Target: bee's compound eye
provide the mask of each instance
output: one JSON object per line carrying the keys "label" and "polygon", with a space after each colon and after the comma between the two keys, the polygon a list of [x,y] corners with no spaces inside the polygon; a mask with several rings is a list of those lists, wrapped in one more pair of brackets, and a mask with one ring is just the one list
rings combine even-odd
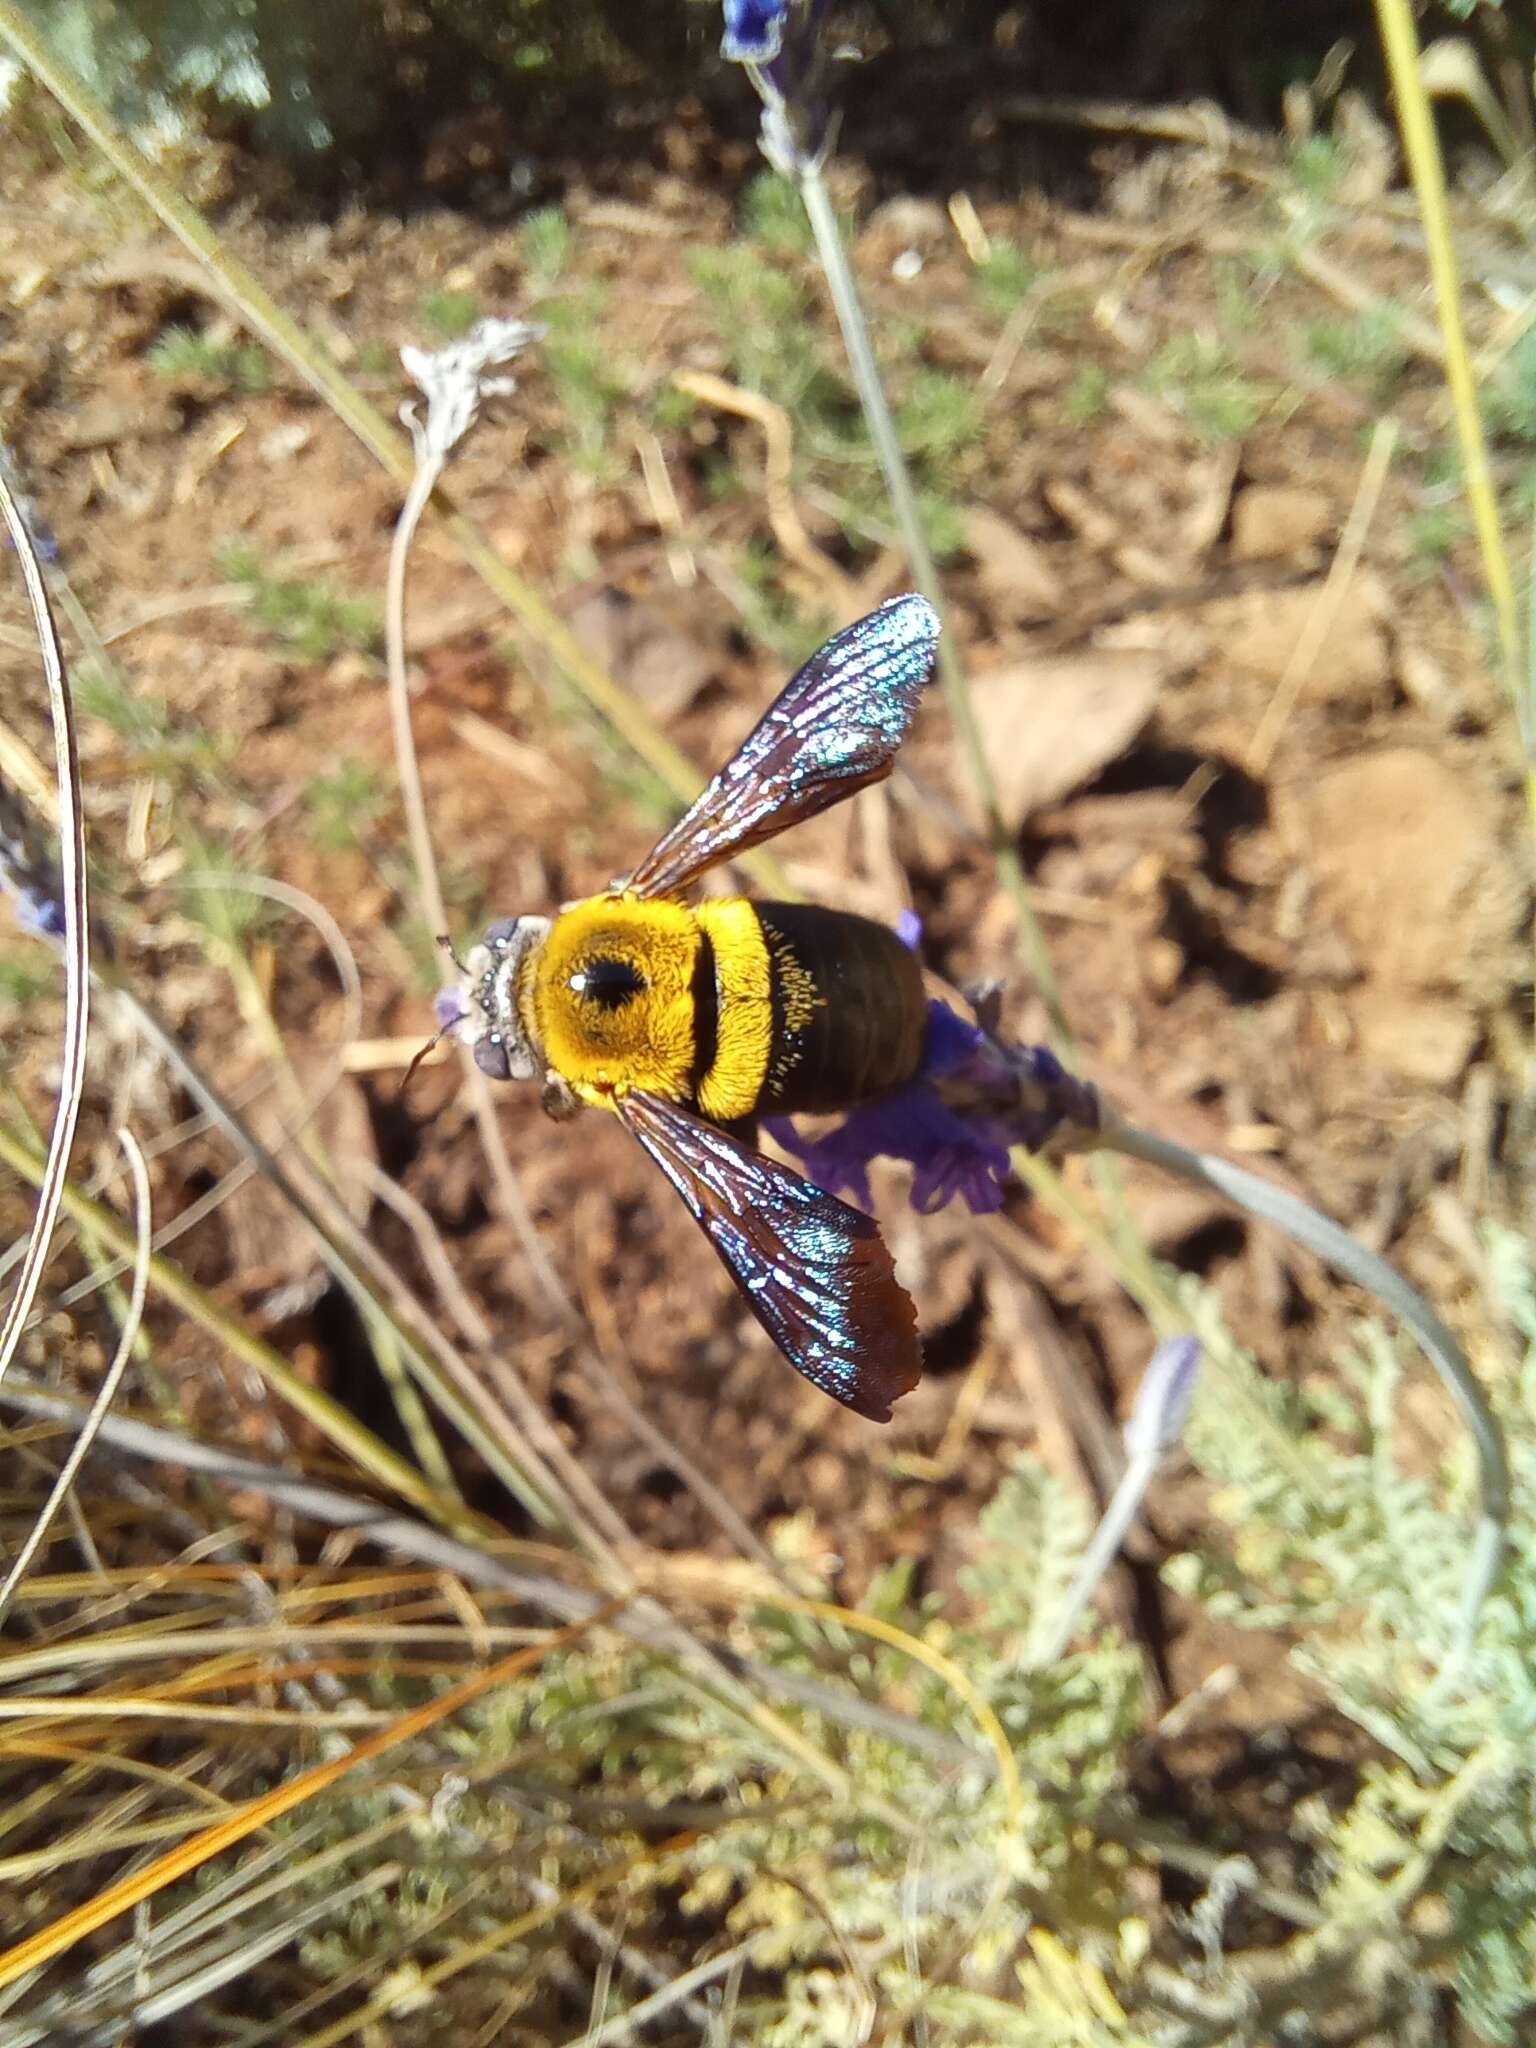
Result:
{"label": "bee's compound eye", "polygon": [[619,1010],[647,987],[644,976],[632,962],[619,957],[599,956],[589,960],[569,977],[568,985],[573,993],[607,1011]]}
{"label": "bee's compound eye", "polygon": [[504,1081],[512,1079],[510,1055],[503,1035],[495,1030],[477,1037],[473,1047],[473,1058],[478,1069],[490,1079]]}
{"label": "bee's compound eye", "polygon": [[481,943],[491,950],[504,951],[511,941],[521,921],[519,917],[510,917],[495,921],[487,927],[482,935]]}

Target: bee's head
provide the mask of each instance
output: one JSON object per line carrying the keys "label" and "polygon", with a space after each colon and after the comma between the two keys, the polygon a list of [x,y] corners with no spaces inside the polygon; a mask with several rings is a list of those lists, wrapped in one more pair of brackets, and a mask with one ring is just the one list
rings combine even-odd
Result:
{"label": "bee's head", "polygon": [[545,1066],[542,1047],[535,1042],[517,999],[526,963],[542,944],[550,929],[550,919],[537,916],[524,916],[493,921],[468,955],[458,996],[459,1009],[451,1027],[457,1037],[470,1044],[477,1067],[492,1080],[525,1080],[543,1077]]}

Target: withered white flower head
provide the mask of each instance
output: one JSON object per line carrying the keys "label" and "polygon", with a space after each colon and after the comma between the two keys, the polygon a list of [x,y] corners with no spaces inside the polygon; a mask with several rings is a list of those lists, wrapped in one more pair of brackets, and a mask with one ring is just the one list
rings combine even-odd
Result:
{"label": "withered white flower head", "polygon": [[402,404],[399,416],[411,433],[419,463],[429,458],[442,461],[474,424],[483,398],[507,395],[517,387],[514,377],[487,374],[508,362],[544,335],[542,324],[490,316],[482,320],[461,340],[434,351],[406,345],[399,350],[402,366],[427,399],[427,419],[423,426],[413,401]]}

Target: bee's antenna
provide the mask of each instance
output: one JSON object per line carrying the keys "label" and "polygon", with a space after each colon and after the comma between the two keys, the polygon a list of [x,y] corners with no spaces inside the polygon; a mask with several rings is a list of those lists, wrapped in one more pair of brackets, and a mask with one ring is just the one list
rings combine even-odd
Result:
{"label": "bee's antenna", "polygon": [[460,974],[467,976],[468,970],[456,951],[450,935],[445,933],[436,934],[436,943],[447,955]]}
{"label": "bee's antenna", "polygon": [[453,1027],[452,1023],[441,1026],[410,1060],[397,1090],[397,1099],[404,1100],[415,1073]]}

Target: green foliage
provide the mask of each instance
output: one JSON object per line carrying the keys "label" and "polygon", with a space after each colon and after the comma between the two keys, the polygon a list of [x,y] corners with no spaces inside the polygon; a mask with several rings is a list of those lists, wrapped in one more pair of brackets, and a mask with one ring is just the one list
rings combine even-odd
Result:
{"label": "green foliage", "polygon": [[1279,1392],[1225,1337],[1209,1299],[1191,1287],[1187,1299],[1207,1344],[1208,1375],[1189,1435],[1231,1538],[1173,1563],[1170,1580],[1237,1626],[1297,1631],[1305,1643],[1295,1660],[1389,1757],[1330,1830],[1326,1860],[1333,1874],[1323,1900],[1332,1924],[1355,1925],[1434,1882],[1452,1923],[1440,1949],[1454,1958],[1458,1990],[1470,2024],[1491,2042],[1516,2044],[1536,2004],[1536,1517],[1536,1270],[1527,1238],[1499,1228],[1488,1236],[1488,1268],[1520,1353],[1494,1392],[1510,1445],[1514,1492],[1510,1564],[1486,1611],[1470,1670],[1443,1699],[1428,1692],[1428,1665],[1446,1654],[1466,1556],[1469,1479],[1466,1443],[1450,1432],[1444,1469],[1426,1473],[1403,1466],[1394,1424],[1403,1371],[1394,1342],[1374,1323],[1360,1329],[1356,1351],[1341,1361],[1354,1403]]}
{"label": "green foliage", "polygon": [[285,576],[272,572],[253,543],[237,539],[222,544],[215,557],[221,574],[247,591],[250,610],[257,625],[301,661],[325,661],[347,648],[375,655],[382,648],[382,622],[373,599],[339,589],[324,580]]}
{"label": "green foliage", "polygon": [[275,926],[280,915],[277,905],[257,890],[240,886],[245,876],[251,873],[249,859],[236,860],[227,847],[183,823],[179,837],[187,862],[179,880],[179,899],[183,915],[224,945],[243,949],[265,930]]}
{"label": "green foliage", "polygon": [[929,547],[936,561],[941,565],[951,562],[965,552],[965,511],[961,504],[940,492],[919,487],[917,495],[918,512]]}
{"label": "green foliage", "polygon": [[551,205],[528,213],[520,223],[519,236],[528,290],[535,296],[548,290],[562,275],[569,260],[574,232],[562,207]]}
{"label": "green foliage", "polygon": [[1289,166],[1296,184],[1307,197],[1319,202],[1329,202],[1348,167],[1348,153],[1340,142],[1330,136],[1315,134],[1296,141],[1289,151]]}
{"label": "green foliage", "polygon": [[741,232],[776,257],[810,257],[814,250],[814,236],[804,205],[793,183],[773,171],[763,171],[748,185],[740,205]]}
{"label": "green foliage", "polygon": [[1302,352],[1310,366],[1328,376],[1365,383],[1379,391],[1391,384],[1407,366],[1408,350],[1402,334],[1401,317],[1395,308],[1381,304],[1359,315],[1315,321],[1306,325],[1301,337]]}
{"label": "green foliage", "polygon": [[1039,267],[1016,243],[1007,238],[992,237],[986,257],[973,269],[973,285],[978,302],[992,316],[1003,320],[1015,310],[1040,277]]}
{"label": "green foliage", "polygon": [[173,324],[152,343],[146,358],[155,374],[169,381],[201,381],[251,395],[265,392],[271,385],[271,366],[265,351],[253,344]]}
{"label": "green foliage", "polygon": [[1088,425],[1102,414],[1106,406],[1110,384],[1109,373],[1103,365],[1095,362],[1086,362],[1077,370],[1064,395],[1063,404],[1069,423],[1079,427]]}
{"label": "green foliage", "polygon": [[331,772],[315,777],[304,794],[314,839],[325,849],[339,851],[359,846],[388,804],[388,794],[378,769],[372,764],[345,754]]}
{"label": "green foliage", "polygon": [[983,410],[974,379],[920,365],[913,372],[896,406],[895,417],[903,449],[910,461],[944,468],[976,445],[983,427]]}
{"label": "green foliage", "polygon": [[1225,345],[1208,337],[1184,333],[1171,339],[1153,356],[1144,374],[1148,389],[1179,408],[1202,439],[1213,444],[1239,438],[1251,431],[1270,408],[1271,397],[1264,387],[1243,374]]}
{"label": "green foliage", "polygon": [[600,285],[588,284],[575,293],[547,301],[538,311],[547,328],[541,347],[541,364],[561,407],[562,427],[557,444],[568,462],[596,486],[617,484],[627,472],[631,456],[618,427],[619,409],[632,395],[633,370],[616,356],[605,331],[606,294]]}
{"label": "green foliage", "polygon": [[132,747],[144,771],[173,780],[201,771],[209,774],[217,769],[218,753],[211,736],[200,728],[187,726],[174,718],[164,698],[130,686],[115,670],[105,670],[84,662],[72,673],[76,711],[82,719],[98,719]]}
{"label": "green foliage", "polygon": [[11,1010],[24,1011],[58,985],[56,975],[45,966],[0,953],[0,1005]]}
{"label": "green foliage", "polygon": [[1536,447],[1536,329],[1527,329],[1484,390],[1484,410],[1492,432],[1525,448]]}
{"label": "green foliage", "polygon": [[469,291],[436,287],[425,293],[421,301],[421,316],[440,342],[450,342],[464,338],[482,317],[482,307],[477,297]]}
{"label": "green foliage", "polygon": [[825,409],[830,380],[817,348],[806,287],[788,268],[768,261],[754,246],[739,243],[693,252],[688,267],[729,353],[740,381],[796,411],[809,404]]}

